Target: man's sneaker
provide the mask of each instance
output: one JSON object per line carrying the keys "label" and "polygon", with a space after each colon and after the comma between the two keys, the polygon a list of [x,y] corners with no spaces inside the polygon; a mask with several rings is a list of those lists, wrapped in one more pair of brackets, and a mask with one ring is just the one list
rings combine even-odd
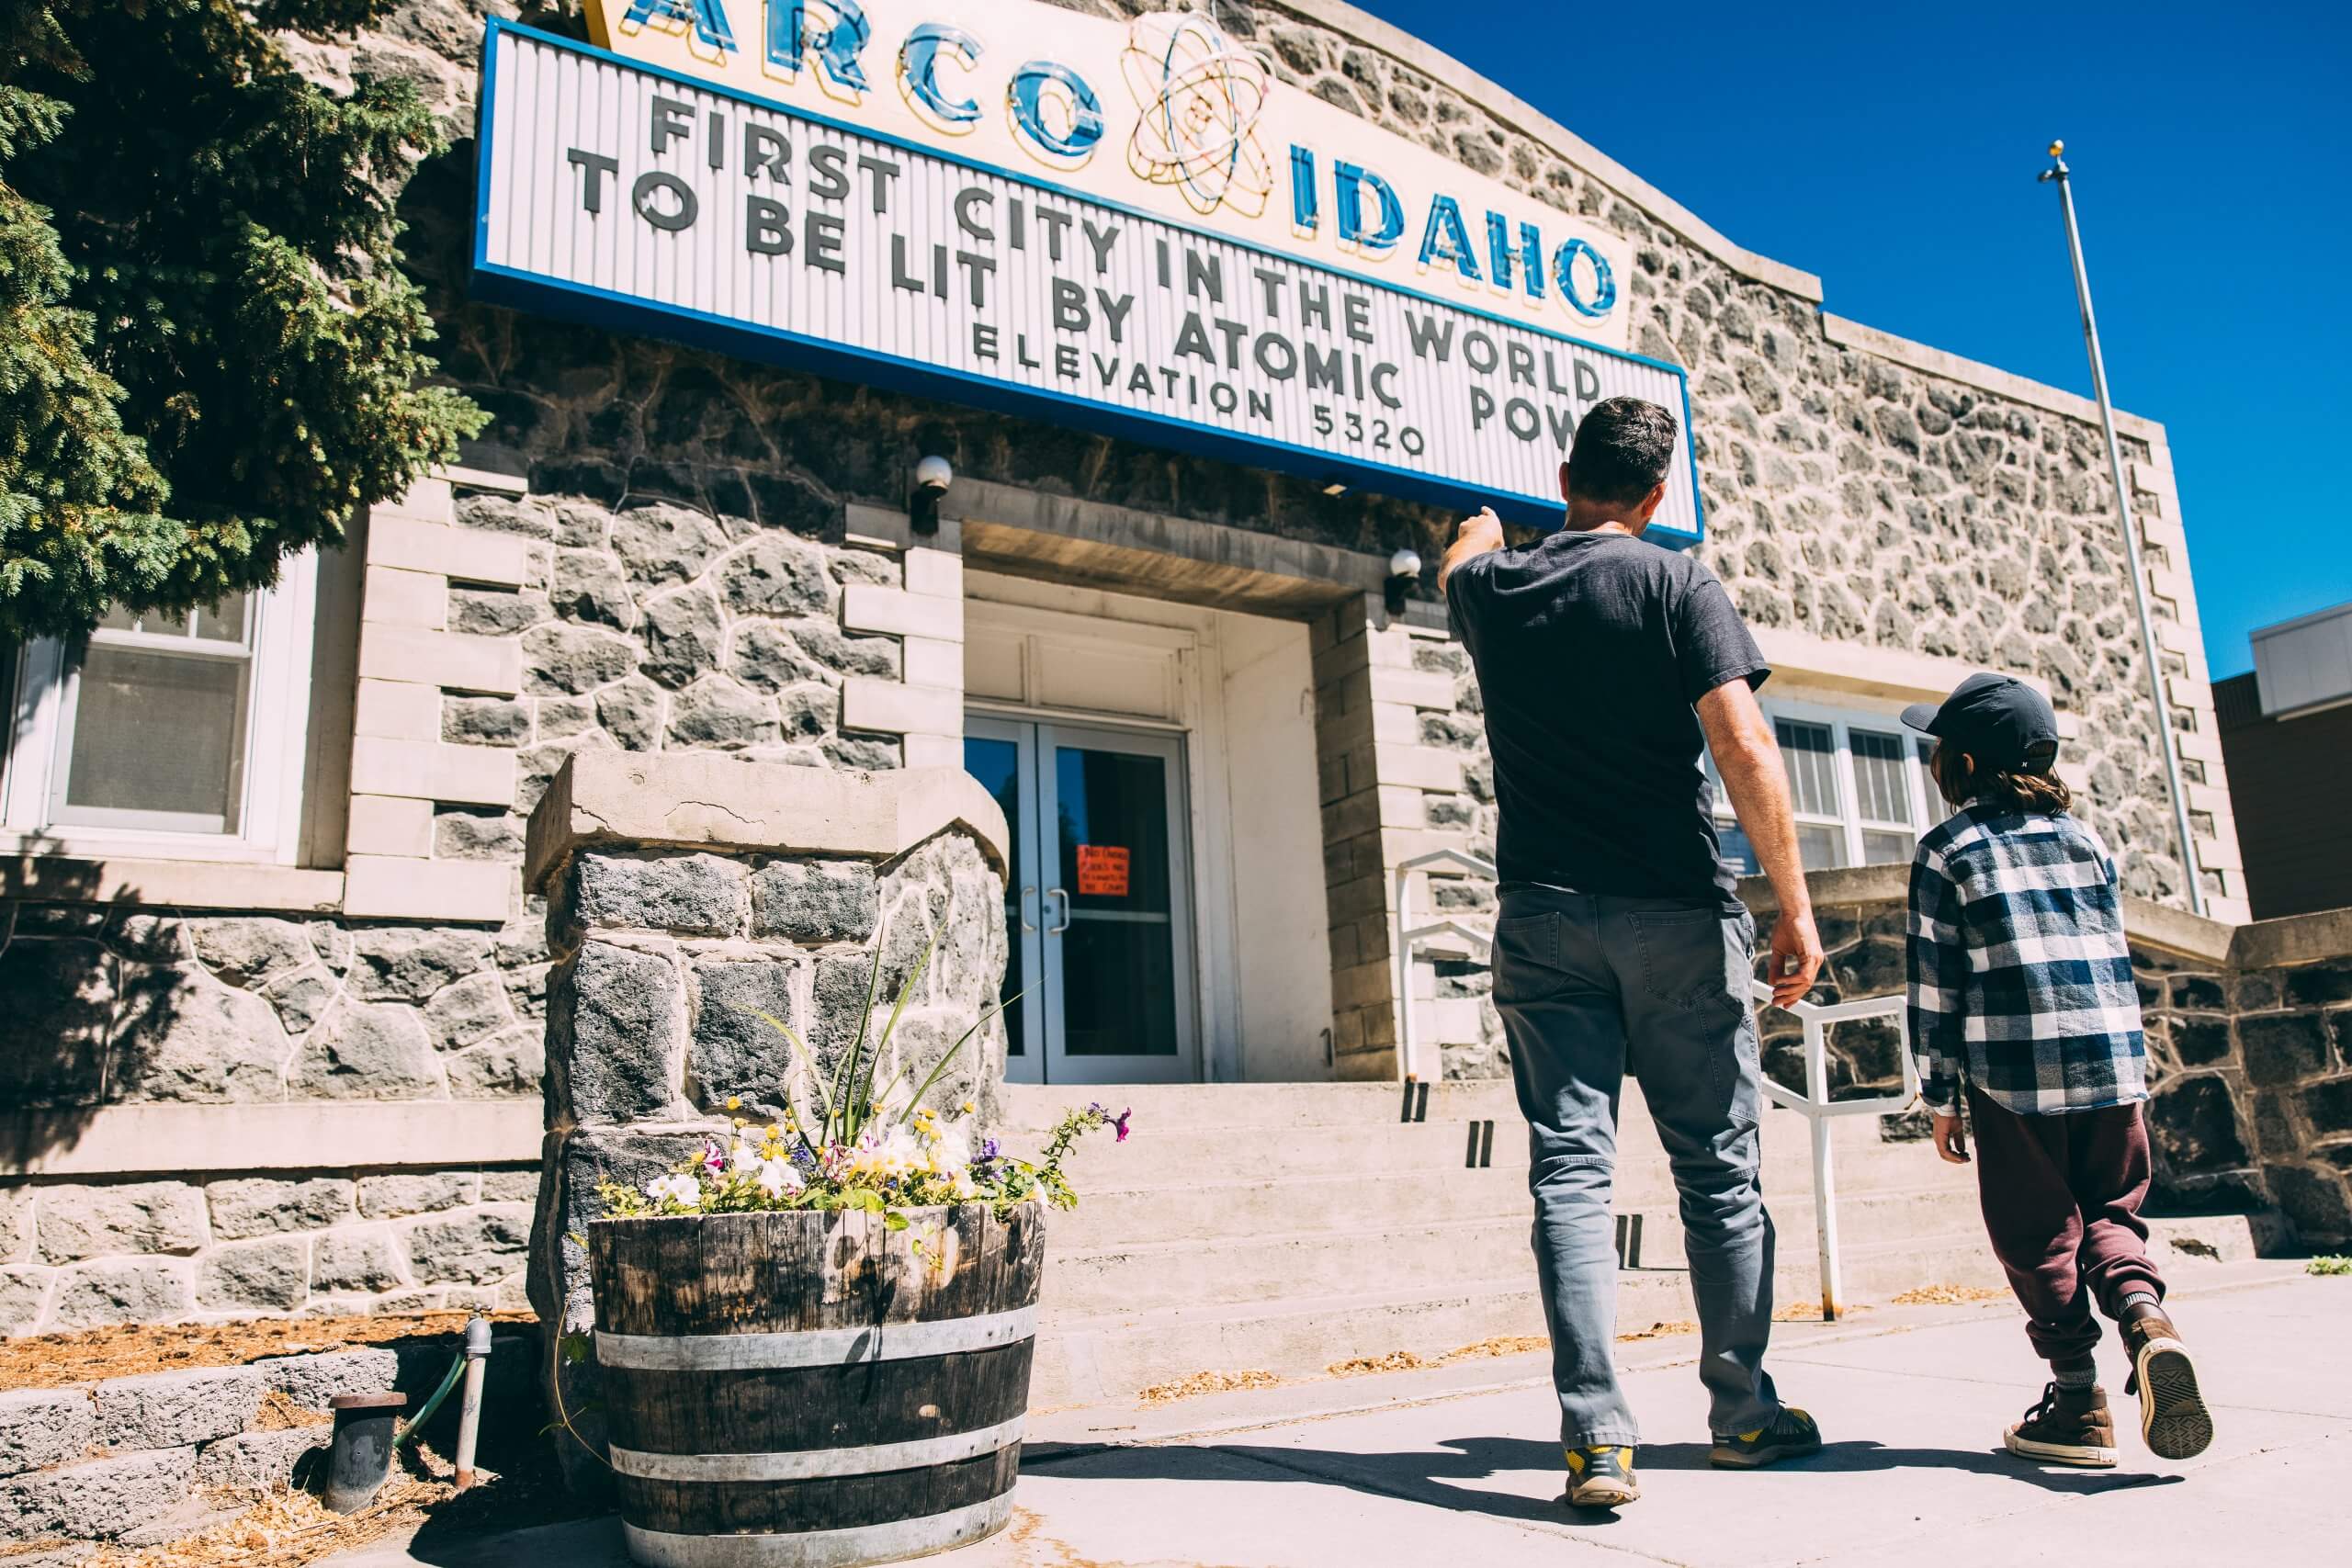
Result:
{"label": "man's sneaker", "polygon": [[1800,1408],[1783,1406],[1769,1426],[1747,1433],[1713,1435],[1713,1444],[1709,1456],[1711,1465],[1720,1468],[1761,1468],[1787,1459],[1807,1456],[1818,1452],[1824,1445],[1815,1419]]}
{"label": "man's sneaker", "polygon": [[1568,1503],[1579,1507],[1615,1507],[1638,1499],[1641,1494],[1634,1471],[1634,1449],[1629,1446],[1596,1446],[1566,1449],[1566,1458],[1569,1479]]}
{"label": "man's sneaker", "polygon": [[2213,1436],[2211,1417],[2201,1397],[2195,1366],[2173,1323],[2161,1311],[2142,1306],[2120,1325],[2121,1337],[2132,1359],[2133,1372],[2127,1389],[2139,1396],[2143,1439],[2153,1453],[2168,1460],[2185,1460],[2199,1454],[2209,1447]]}
{"label": "man's sneaker", "polygon": [[2024,1459],[2086,1468],[2111,1468],[2119,1462],[2114,1428],[2104,1391],[2097,1386],[2066,1389],[2052,1382],[2046,1386],[2041,1402],[2007,1430],[2005,1443],[2008,1451]]}

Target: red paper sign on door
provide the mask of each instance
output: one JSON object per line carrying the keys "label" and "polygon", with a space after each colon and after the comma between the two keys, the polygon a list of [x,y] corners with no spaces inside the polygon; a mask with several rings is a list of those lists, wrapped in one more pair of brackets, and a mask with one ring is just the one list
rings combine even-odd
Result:
{"label": "red paper sign on door", "polygon": [[1130,852],[1127,847],[1081,844],[1077,847],[1078,893],[1082,896],[1124,897],[1129,895]]}

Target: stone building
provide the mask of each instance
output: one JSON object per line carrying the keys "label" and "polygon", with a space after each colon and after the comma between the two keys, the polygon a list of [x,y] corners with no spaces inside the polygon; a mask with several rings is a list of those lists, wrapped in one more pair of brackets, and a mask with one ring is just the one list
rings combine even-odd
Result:
{"label": "stone building", "polygon": [[[389,72],[417,80],[460,139],[408,188],[408,265],[429,284],[444,375],[493,415],[461,463],[355,524],[347,548],[292,563],[273,590],[169,626],[116,617],[80,649],[17,649],[1,824],[11,852],[0,919],[0,1090],[13,1110],[0,1213],[0,1328],[348,1306],[517,1302],[538,1157],[549,963],[543,905],[523,889],[523,822],[572,752],[706,750],[840,771],[965,765],[994,794],[1010,826],[1008,1074],[1042,1082],[1361,1080],[1505,1071],[1470,943],[1396,954],[1398,868],[1441,851],[1490,854],[1495,807],[1476,688],[1432,586],[1455,517],[1485,497],[1530,526],[1575,412],[1608,389],[1680,397],[1689,428],[1663,534],[1723,576],[1778,671],[1763,694],[1791,761],[1811,865],[1833,877],[1900,862],[1939,812],[1894,713],[1985,667],[2046,689],[2065,728],[2064,763],[2142,909],[2186,901],[2104,447],[2086,400],[1829,314],[1821,279],[1746,250],[1532,107],[1340,0],[1139,16],[1128,0],[590,0],[584,12],[494,0],[412,0],[356,41],[286,40],[301,67],[331,84]],[[2159,423],[2120,419],[2209,914],[2247,916],[2169,446]],[[1478,876],[1404,873],[1412,909],[1475,922],[1493,894]],[[934,499],[915,476],[936,457],[954,476]],[[2310,1071],[2344,1068],[2341,1028]]]}

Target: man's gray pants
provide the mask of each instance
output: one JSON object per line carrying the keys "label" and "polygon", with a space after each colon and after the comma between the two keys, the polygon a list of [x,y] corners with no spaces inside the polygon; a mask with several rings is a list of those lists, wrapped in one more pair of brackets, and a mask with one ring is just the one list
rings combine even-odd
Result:
{"label": "man's gray pants", "polygon": [[1634,1444],[1638,1427],[1617,1379],[1613,1358],[1618,1262],[1611,1202],[1621,1084],[1631,1070],[1672,1166],[1702,1340],[1701,1378],[1709,1392],[1711,1432],[1747,1432],[1769,1425],[1781,1404],[1762,1364],[1771,1320],[1774,1233],[1759,1190],[1759,1048],[1748,988],[1753,971],[1754,920],[1709,902],[1581,895],[1540,889],[1508,893],[1502,901],[1494,939],[1495,998],[1508,1038],[1519,1102],[1530,1124],[1534,1247],[1551,1339],[1566,1447]]}

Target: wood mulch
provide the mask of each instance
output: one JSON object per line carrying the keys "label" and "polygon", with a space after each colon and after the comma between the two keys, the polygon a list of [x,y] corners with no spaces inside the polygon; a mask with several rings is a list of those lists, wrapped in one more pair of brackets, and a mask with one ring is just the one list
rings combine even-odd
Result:
{"label": "wood mulch", "polygon": [[544,1445],[537,1445],[523,1467],[504,1473],[479,1471],[477,1486],[460,1494],[454,1485],[454,1466],[422,1441],[402,1447],[389,1479],[371,1502],[350,1516],[333,1513],[313,1494],[299,1491],[254,1501],[191,1537],[146,1548],[107,1547],[83,1562],[79,1568],[293,1568],[391,1536],[431,1528],[445,1540],[457,1540],[571,1518],[601,1511],[601,1505],[569,1495]]}
{"label": "wood mulch", "polygon": [[1892,1303],[1899,1305],[1946,1304],[1961,1304],[2007,1299],[2011,1294],[2008,1289],[1944,1283],[1927,1286],[1906,1291],[1892,1297]]}
{"label": "wood mulch", "polygon": [[[412,1340],[456,1337],[470,1314],[460,1310],[425,1313],[255,1319],[217,1323],[161,1325],[130,1325],[0,1340],[0,1391],[61,1387],[108,1378],[160,1371],[237,1366],[265,1358],[397,1344]],[[486,1314],[495,1325],[535,1324],[537,1319],[526,1312]]]}

